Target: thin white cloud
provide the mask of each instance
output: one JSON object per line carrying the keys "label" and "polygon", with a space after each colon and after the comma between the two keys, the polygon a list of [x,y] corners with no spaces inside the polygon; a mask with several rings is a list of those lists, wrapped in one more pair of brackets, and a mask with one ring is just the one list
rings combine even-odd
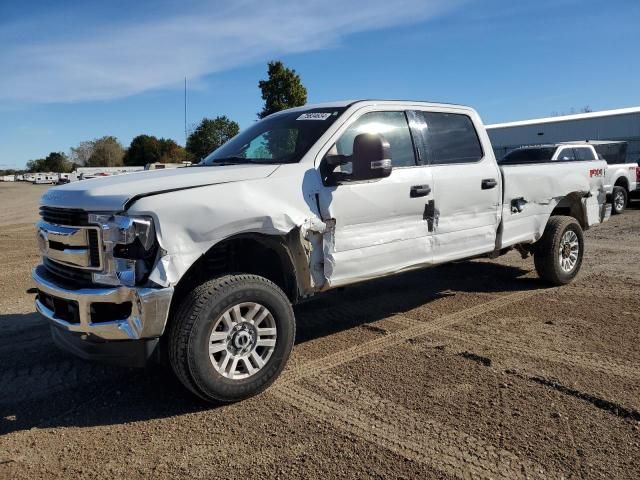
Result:
{"label": "thin white cloud", "polygon": [[[348,34],[428,20],[460,5],[462,0],[273,0],[243,0],[223,5],[209,2],[189,4],[182,13],[155,14],[152,18],[126,22],[121,18],[99,21],[89,15],[75,33],[70,23],[60,36],[38,31],[39,22],[20,26],[4,25],[0,37],[4,45],[0,52],[0,103],[45,102],[68,102],[117,98],[155,89],[178,86],[186,76],[192,79],[285,54],[322,49],[336,44]],[[76,11],[74,22],[80,22]],[[35,38],[23,44],[25,38]]]}

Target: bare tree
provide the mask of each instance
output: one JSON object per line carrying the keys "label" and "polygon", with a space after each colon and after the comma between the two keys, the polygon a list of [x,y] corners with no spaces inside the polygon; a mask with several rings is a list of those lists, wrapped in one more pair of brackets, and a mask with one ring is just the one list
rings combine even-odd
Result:
{"label": "bare tree", "polygon": [[95,141],[84,141],[79,143],[77,147],[72,147],[70,150],[69,158],[71,162],[77,165],[82,166],[87,165],[94,151],[95,147]]}

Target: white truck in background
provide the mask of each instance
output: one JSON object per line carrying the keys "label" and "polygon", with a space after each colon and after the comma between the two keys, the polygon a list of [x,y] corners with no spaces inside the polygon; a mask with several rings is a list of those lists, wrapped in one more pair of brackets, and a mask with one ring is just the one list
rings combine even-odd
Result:
{"label": "white truck in background", "polygon": [[619,214],[625,210],[631,195],[636,193],[640,187],[638,180],[640,176],[640,171],[636,162],[628,162],[627,157],[627,143],[610,141],[576,141],[539,145],[525,146],[512,150],[499,161],[500,165],[521,164],[525,163],[536,164],[563,162],[585,161],[599,159],[607,162],[607,167],[605,171],[605,189],[612,207],[612,213]]}
{"label": "white truck in background", "polygon": [[599,158],[604,159],[608,164],[605,181],[608,188],[608,193],[611,193],[612,213],[621,214],[627,206],[631,197],[636,196],[640,193],[640,169],[637,162],[630,161],[627,154],[628,144],[624,141],[589,141],[585,143],[592,145],[597,153]]}
{"label": "white truck in background", "polygon": [[42,197],[37,233],[43,261],[32,271],[37,288],[36,309],[51,322],[54,342],[81,357],[135,366],[164,354],[180,381],[193,393],[207,400],[236,401],[266,389],[282,371],[294,344],[295,322],[292,304],[337,287],[448,262],[482,256],[495,257],[516,248],[523,256],[533,255],[535,268],[543,280],[556,286],[568,283],[579,273],[584,253],[583,231],[608,219],[612,207],[606,203],[605,178],[606,162],[596,159],[548,164],[497,165],[489,139],[478,114],[469,107],[435,103],[369,100],[305,106],[276,113],[255,123],[208,156],[198,166],[135,173],[73,183],[48,190]]}

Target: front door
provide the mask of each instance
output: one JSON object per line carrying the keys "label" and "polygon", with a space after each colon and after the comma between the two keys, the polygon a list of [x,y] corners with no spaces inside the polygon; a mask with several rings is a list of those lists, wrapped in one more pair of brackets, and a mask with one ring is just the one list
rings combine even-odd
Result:
{"label": "front door", "polygon": [[[390,143],[393,170],[389,177],[376,180],[350,183],[346,182],[323,190],[320,200],[323,217],[335,219],[335,231],[332,262],[325,262],[325,274],[333,287],[403,270],[418,265],[431,264],[432,254],[430,224],[425,214],[433,197],[430,168],[417,165],[414,147],[405,112],[401,111],[376,111],[362,114],[348,128],[330,150],[330,154],[351,155],[355,136],[362,133],[379,133]],[[342,173],[350,174],[347,166]]]}

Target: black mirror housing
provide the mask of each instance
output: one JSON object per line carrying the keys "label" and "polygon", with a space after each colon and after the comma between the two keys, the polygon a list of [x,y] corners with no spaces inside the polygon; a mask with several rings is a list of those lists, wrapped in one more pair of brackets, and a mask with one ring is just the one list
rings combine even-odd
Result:
{"label": "black mirror housing", "polygon": [[351,176],[353,180],[367,180],[387,177],[391,174],[392,168],[391,154],[389,142],[380,134],[363,133],[356,136],[353,144],[352,167],[352,172]]}

